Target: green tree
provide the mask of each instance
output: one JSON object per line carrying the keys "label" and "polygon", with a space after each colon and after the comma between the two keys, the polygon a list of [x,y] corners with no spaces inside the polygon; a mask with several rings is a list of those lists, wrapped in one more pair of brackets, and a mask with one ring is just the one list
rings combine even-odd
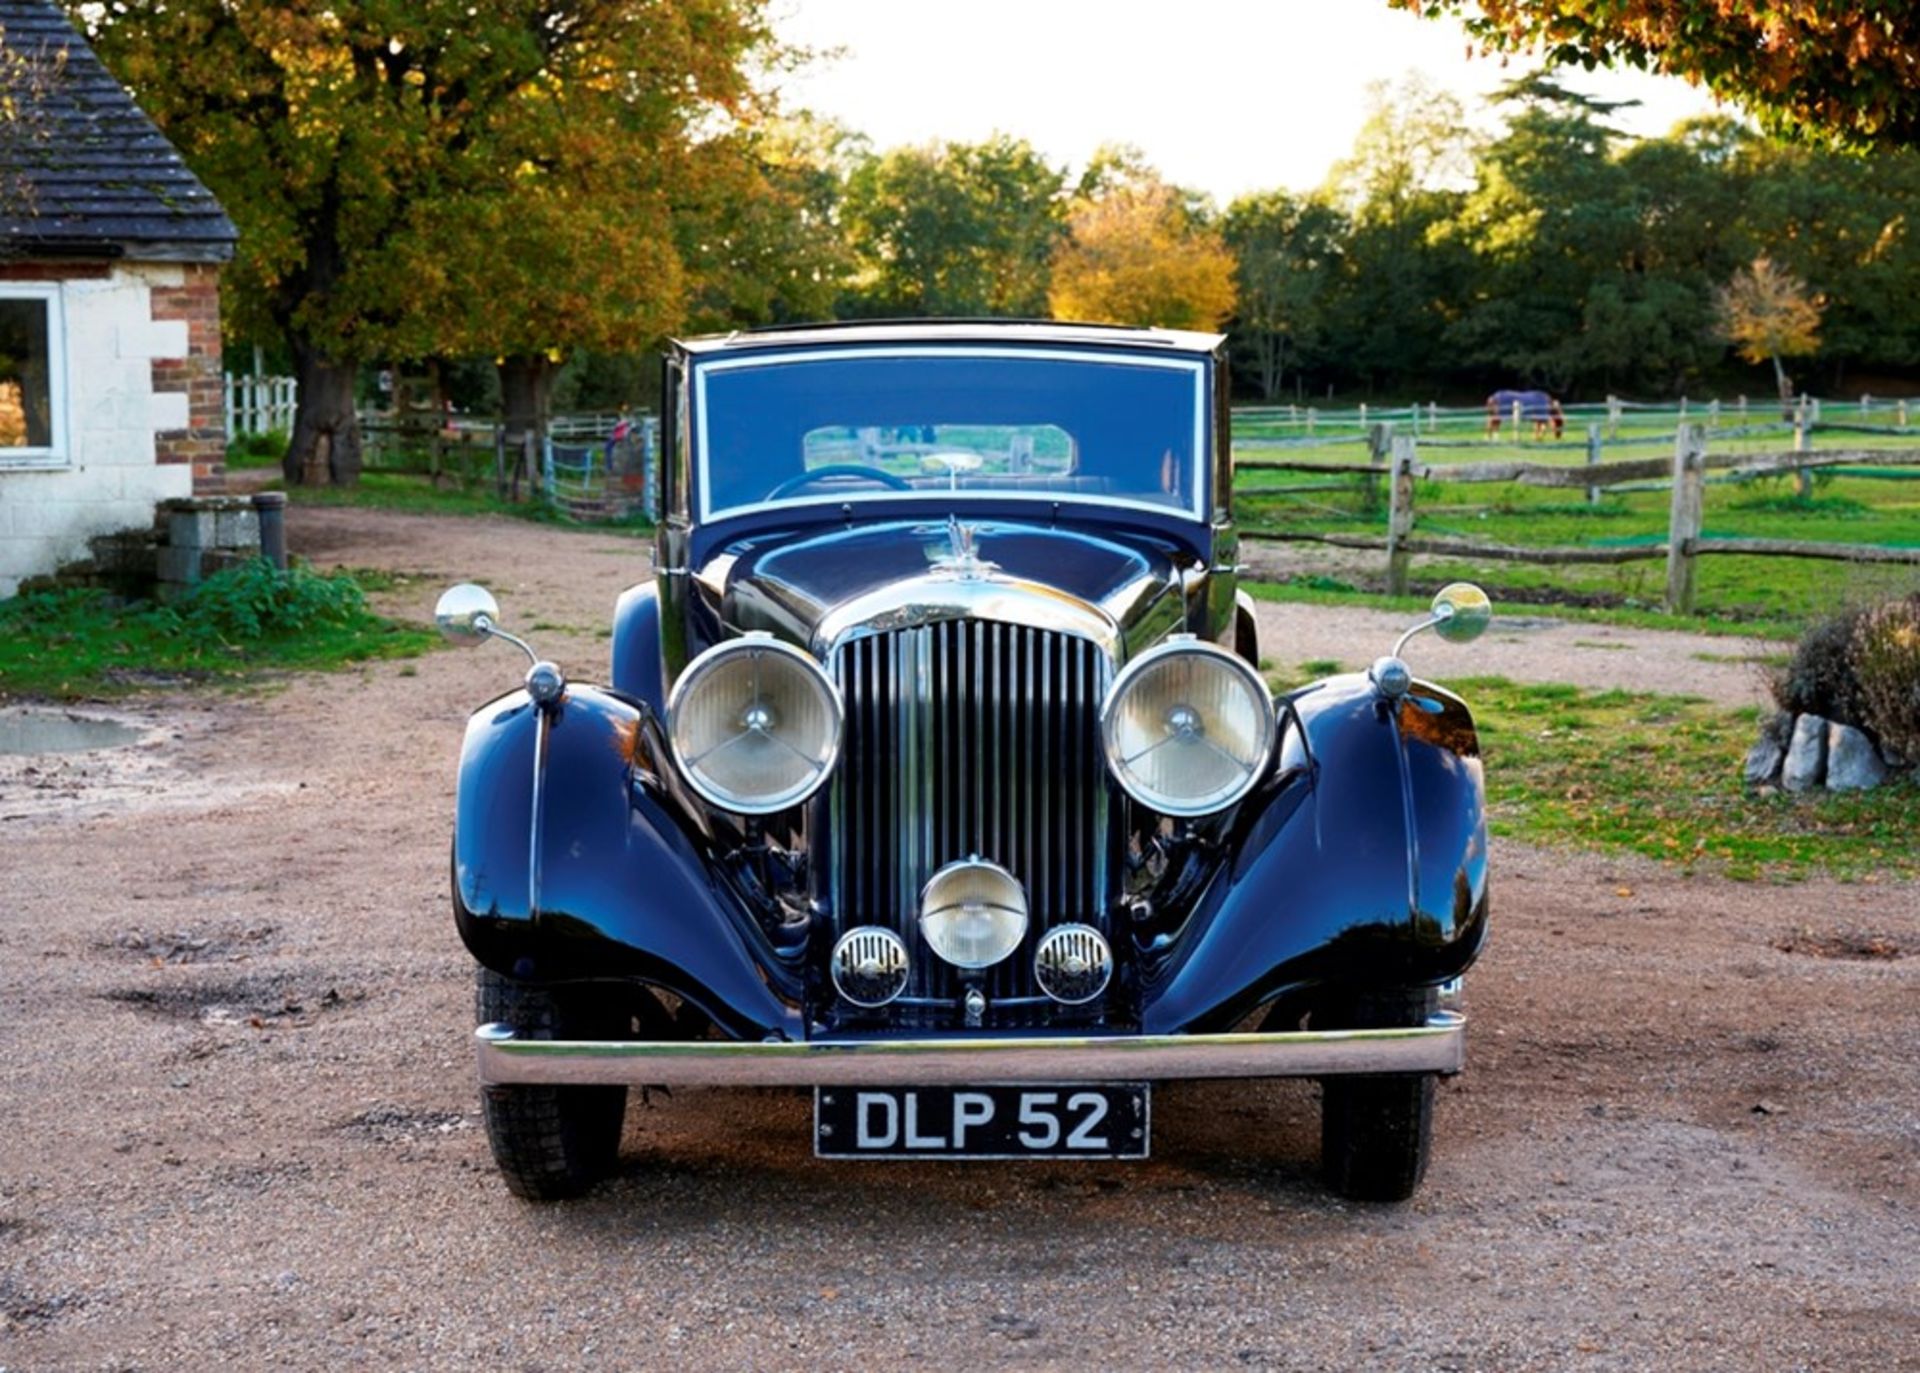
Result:
{"label": "green tree", "polygon": [[1742,107],[1775,131],[1878,147],[1913,146],[1920,134],[1920,11],[1912,6],[1844,0],[1389,0],[1394,5],[1430,16],[1457,16],[1487,48],[1512,54],[1542,50],[1557,64],[1586,66],[1622,63],[1681,76]]}
{"label": "green tree", "polygon": [[841,214],[847,239],[858,266],[846,311],[858,315],[1038,316],[1046,311],[1051,255],[1065,232],[1064,174],[1025,142],[1001,135],[979,144],[947,143],[897,149],[861,161],[849,176]]}
{"label": "green tree", "polygon": [[1849,365],[1889,371],[1920,364],[1920,320],[1910,303],[1920,295],[1920,154],[1896,150],[1862,158],[1808,146],[1757,142],[1740,156],[1747,191],[1736,226],[1732,258],[1719,278],[1761,254],[1805,282],[1811,292],[1827,301],[1821,328],[1821,356],[1831,370],[1828,385],[1838,388]]}
{"label": "green tree", "polygon": [[1290,368],[1297,372],[1318,349],[1327,328],[1326,307],[1340,271],[1341,240],[1347,228],[1341,213],[1320,199],[1276,190],[1242,197],[1231,203],[1222,220],[1223,239],[1236,261],[1234,342],[1264,400],[1279,396]]}
{"label": "green tree", "polygon": [[1455,213],[1471,177],[1473,148],[1460,104],[1414,77],[1395,87],[1376,82],[1370,89],[1371,109],[1348,158],[1334,166],[1322,194],[1351,224],[1341,256],[1338,288],[1327,304],[1330,326],[1351,377],[1369,384],[1428,375],[1443,367],[1442,337],[1473,259],[1465,250],[1433,235],[1434,228]]}
{"label": "green tree", "polygon": [[757,0],[292,0],[248,6],[221,0],[174,0],[162,7],[68,2],[105,59],[178,145],[242,230],[239,253],[225,280],[231,323],[242,333],[285,338],[302,385],[286,475],[297,483],[319,464],[334,481],[352,481],[361,458],[352,382],[362,360],[480,352],[504,357],[509,412],[534,403],[549,360],[566,348],[655,335],[679,319],[687,287],[670,230],[675,181],[703,174],[691,147],[704,120],[753,115],[747,64],[770,45]]}

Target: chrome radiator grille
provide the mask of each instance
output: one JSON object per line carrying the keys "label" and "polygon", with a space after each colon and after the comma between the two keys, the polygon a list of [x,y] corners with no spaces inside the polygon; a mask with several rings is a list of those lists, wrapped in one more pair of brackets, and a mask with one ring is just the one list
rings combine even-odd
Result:
{"label": "chrome radiator grille", "polygon": [[1079,921],[1107,929],[1109,848],[1107,772],[1098,741],[1097,710],[1110,678],[1109,660],[1094,644],[1074,636],[991,621],[957,620],[855,640],[840,648],[832,665],[846,704],[844,747],[831,792],[832,894],[839,929],[874,923],[898,930],[914,953],[914,972],[904,998],[949,1000],[963,990],[959,972],[932,956],[917,930],[919,890],[940,866],[976,855],[1006,867],[1026,887],[1031,915],[1027,940],[1013,956],[983,973],[970,975],[991,1000],[1038,995],[1030,967],[1037,938],[1054,924]]}

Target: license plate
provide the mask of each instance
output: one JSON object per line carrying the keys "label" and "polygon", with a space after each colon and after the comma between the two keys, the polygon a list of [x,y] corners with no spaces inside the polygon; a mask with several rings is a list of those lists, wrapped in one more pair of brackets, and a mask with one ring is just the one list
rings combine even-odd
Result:
{"label": "license plate", "polygon": [[1041,1157],[1106,1158],[1146,1158],[1150,1147],[1150,1085],[1076,1083],[889,1088],[819,1087],[815,1093],[815,1152],[819,1157],[938,1158],[1007,1159]]}

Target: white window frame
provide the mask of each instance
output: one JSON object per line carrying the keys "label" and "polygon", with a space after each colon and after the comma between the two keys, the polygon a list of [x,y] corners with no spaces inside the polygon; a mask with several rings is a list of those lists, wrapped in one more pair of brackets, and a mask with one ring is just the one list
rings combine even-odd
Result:
{"label": "white window frame", "polygon": [[60,283],[34,283],[0,282],[0,300],[35,300],[44,302],[47,314],[47,331],[50,444],[42,447],[0,447],[0,470],[66,469],[72,466],[68,427],[68,401],[63,303],[64,295]]}

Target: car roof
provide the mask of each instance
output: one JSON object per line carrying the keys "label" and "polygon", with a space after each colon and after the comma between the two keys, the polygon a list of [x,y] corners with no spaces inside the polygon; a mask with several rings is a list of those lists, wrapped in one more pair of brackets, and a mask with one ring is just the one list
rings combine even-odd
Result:
{"label": "car roof", "polygon": [[927,343],[1064,344],[1113,348],[1149,348],[1187,354],[1212,354],[1225,338],[1214,333],[1042,320],[988,319],[916,319],[836,322],[786,326],[675,340],[677,346],[693,356],[788,348],[798,345],[829,345]]}

